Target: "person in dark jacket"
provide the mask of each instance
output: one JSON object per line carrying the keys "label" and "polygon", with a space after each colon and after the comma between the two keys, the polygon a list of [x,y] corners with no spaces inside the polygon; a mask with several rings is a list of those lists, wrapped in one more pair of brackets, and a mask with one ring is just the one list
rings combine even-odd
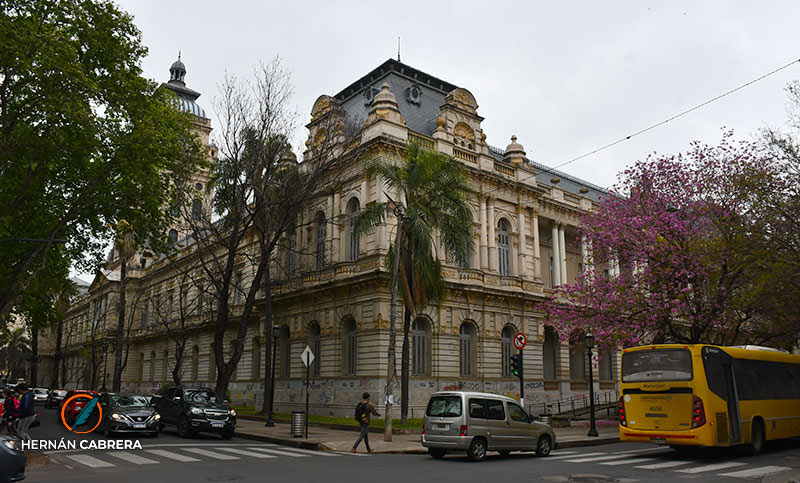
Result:
{"label": "person in dark jacket", "polygon": [[30,440],[30,436],[28,434],[28,429],[35,419],[35,413],[33,393],[28,388],[25,383],[17,385],[15,389],[20,395],[20,404],[17,410],[20,419],[18,425],[18,436],[22,439]]}
{"label": "person in dark jacket", "polygon": [[362,400],[357,407],[359,413],[360,435],[352,449],[352,453],[358,453],[357,447],[363,439],[368,453],[372,453],[373,451],[370,447],[368,439],[368,431],[371,415],[374,415],[380,417],[380,415],[370,403],[370,395],[366,391],[362,396]]}
{"label": "person in dark jacket", "polygon": [[9,434],[12,432],[12,427],[13,423],[16,418],[16,406],[15,399],[12,393],[7,387],[2,390],[3,418],[2,428],[3,426]]}

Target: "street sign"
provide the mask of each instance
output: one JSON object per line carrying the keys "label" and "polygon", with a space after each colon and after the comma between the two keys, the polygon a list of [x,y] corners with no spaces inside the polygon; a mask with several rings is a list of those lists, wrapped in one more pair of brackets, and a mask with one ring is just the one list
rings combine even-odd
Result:
{"label": "street sign", "polygon": [[306,367],[309,367],[314,360],[315,356],[308,345],[307,345],[304,350],[301,354],[301,359]]}
{"label": "street sign", "polygon": [[520,332],[519,332],[515,334],[513,342],[514,346],[519,350],[521,350],[525,347],[527,340],[527,339],[524,333]]}

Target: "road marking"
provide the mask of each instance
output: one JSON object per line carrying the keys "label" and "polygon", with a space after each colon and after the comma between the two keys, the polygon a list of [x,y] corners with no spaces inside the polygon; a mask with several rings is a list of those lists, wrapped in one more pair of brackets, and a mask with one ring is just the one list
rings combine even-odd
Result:
{"label": "road marking", "polygon": [[779,466],[764,466],[735,472],[725,473],[718,475],[721,476],[742,478],[761,477],[785,471],[789,470],[792,468]]}
{"label": "road marking", "polygon": [[116,452],[110,452],[106,454],[129,462],[139,465],[148,464],[156,464],[159,462],[154,460],[146,458],[124,451],[120,451]]}
{"label": "road marking", "polygon": [[709,465],[702,466],[693,468],[689,468],[681,470],[676,470],[677,472],[689,474],[718,470],[732,467],[741,466],[746,463],[732,462],[728,462],[726,463],[721,463]]}
{"label": "road marking", "polygon": [[660,446],[656,446],[658,447],[644,448],[645,449],[632,450],[624,451],[617,454],[627,454],[644,452],[661,451],[672,451],[671,448]]}
{"label": "road marking", "polygon": [[193,462],[200,461],[199,459],[180,454],[165,450],[155,449],[145,449],[145,451],[155,455],[170,459],[181,462]]}
{"label": "road marking", "polygon": [[268,453],[282,456],[299,457],[309,457],[309,455],[289,452],[290,451],[284,451],[272,449],[264,448],[251,448],[256,450],[261,451]]}
{"label": "road marking", "polygon": [[660,463],[638,466],[635,468],[644,469],[656,469],[669,468],[684,465],[689,463],[692,461],[683,461],[678,460],[674,461],[668,461]]}
{"label": "road marking", "polygon": [[[291,452],[297,452],[305,454],[312,456],[321,456],[336,457],[341,456],[332,452],[324,451],[317,451],[298,448],[286,448],[284,447],[286,451]],[[265,448],[259,447],[250,447],[249,449],[262,451]],[[275,447],[280,445],[268,445],[266,446]]]}
{"label": "road marking", "polygon": [[82,454],[76,455],[65,455],[66,457],[71,459],[76,462],[86,466],[94,468],[107,467],[112,467],[116,465],[103,461],[88,455]]}
{"label": "road marking", "polygon": [[579,453],[578,451],[560,451],[556,452],[551,452],[551,456],[556,457],[554,456],[558,456],[575,455]]}
{"label": "road marking", "polygon": [[185,451],[217,459],[224,460],[231,460],[240,459],[236,456],[228,455],[205,450],[197,448],[182,448],[183,451]]}
{"label": "road marking", "polygon": [[598,464],[611,466],[622,465],[632,465],[637,464],[642,462],[651,461],[656,458],[631,458],[627,459],[623,459],[616,461],[602,462]]}
{"label": "road marking", "polygon": [[[571,458],[575,458],[575,454],[570,454],[572,455],[558,456],[551,456],[547,457],[548,460],[561,459]],[[606,453],[585,453],[580,456],[591,456],[606,455]]]}
{"label": "road marking", "polygon": [[616,454],[610,455],[607,454],[602,456],[588,457],[573,459],[567,459],[566,462],[575,463],[580,463],[600,461],[612,459],[618,459],[622,456]]}
{"label": "road marking", "polygon": [[224,451],[241,455],[253,457],[258,458],[276,458],[276,456],[269,455],[241,449],[235,448],[227,448],[221,447],[217,449]]}

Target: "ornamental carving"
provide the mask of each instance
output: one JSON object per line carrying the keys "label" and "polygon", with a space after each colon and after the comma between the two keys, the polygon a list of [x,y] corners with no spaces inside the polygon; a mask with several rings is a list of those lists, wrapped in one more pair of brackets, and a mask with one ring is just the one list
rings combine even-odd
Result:
{"label": "ornamental carving", "polygon": [[470,141],[474,141],[475,138],[473,129],[470,126],[463,122],[460,122],[455,125],[454,130],[454,135],[458,137],[463,138]]}

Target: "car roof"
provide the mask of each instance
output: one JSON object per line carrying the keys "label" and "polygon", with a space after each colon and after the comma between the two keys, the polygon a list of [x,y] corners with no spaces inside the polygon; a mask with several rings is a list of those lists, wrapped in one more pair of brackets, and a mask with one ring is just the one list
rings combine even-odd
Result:
{"label": "car roof", "polygon": [[517,403],[516,400],[507,396],[491,393],[478,392],[468,391],[460,391],[456,390],[454,391],[443,391],[437,392],[431,395],[431,397],[435,396],[450,395],[463,395],[468,397],[495,398]]}

